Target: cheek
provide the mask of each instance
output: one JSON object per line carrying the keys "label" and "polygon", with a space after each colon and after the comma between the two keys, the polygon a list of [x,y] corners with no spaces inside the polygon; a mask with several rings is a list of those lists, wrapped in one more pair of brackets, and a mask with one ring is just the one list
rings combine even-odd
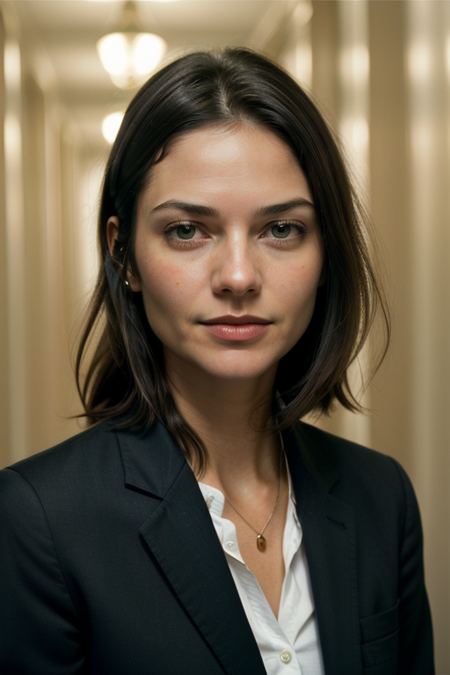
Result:
{"label": "cheek", "polygon": [[147,266],[141,275],[141,280],[143,296],[146,306],[161,307],[168,309],[175,303],[180,302],[183,295],[183,285],[178,267],[167,263],[156,262]]}
{"label": "cheek", "polygon": [[319,286],[322,266],[322,258],[318,257],[313,265],[303,262],[298,265],[286,267],[282,282],[281,295],[284,299],[285,323],[284,327],[286,340],[283,356],[298,342],[305,332],[312,318],[316,302],[317,290]]}
{"label": "cheek", "polygon": [[140,272],[143,298],[149,322],[152,327],[157,324],[172,323],[178,316],[186,314],[189,306],[189,300],[198,293],[198,284],[194,276],[175,263],[156,258],[146,260],[144,264],[138,265]]}
{"label": "cheek", "polygon": [[308,310],[314,304],[317,290],[320,284],[322,267],[322,256],[313,256],[312,260],[306,261],[299,264],[286,266],[283,273],[280,286],[282,290],[282,294],[285,299],[285,304],[291,307],[294,313],[296,311]]}

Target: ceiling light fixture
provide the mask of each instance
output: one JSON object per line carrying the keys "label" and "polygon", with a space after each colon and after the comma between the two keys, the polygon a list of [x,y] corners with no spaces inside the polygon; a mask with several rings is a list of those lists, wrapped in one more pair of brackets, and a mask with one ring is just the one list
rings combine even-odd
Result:
{"label": "ceiling light fixture", "polygon": [[140,86],[157,67],[167,49],[166,41],[158,35],[142,31],[137,10],[136,2],[129,0],[124,4],[120,21],[120,31],[105,35],[97,43],[97,49],[103,66],[110,76],[115,85],[123,89],[130,89]]}
{"label": "ceiling light fixture", "polygon": [[124,115],[124,111],[117,111],[109,114],[103,119],[102,126],[102,133],[104,138],[108,143],[113,144],[114,142],[122,122]]}

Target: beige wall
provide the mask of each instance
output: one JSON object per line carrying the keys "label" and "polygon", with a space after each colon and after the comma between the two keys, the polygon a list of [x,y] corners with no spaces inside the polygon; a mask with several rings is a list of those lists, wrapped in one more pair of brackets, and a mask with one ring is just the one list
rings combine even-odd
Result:
{"label": "beige wall", "polygon": [[[304,27],[291,15],[252,37],[254,43],[286,63],[308,85],[335,129],[345,134],[345,146],[360,162],[361,181],[371,196],[373,218],[387,259],[385,278],[393,316],[393,341],[389,357],[365,397],[373,412],[363,419],[338,410],[331,420],[322,420],[321,425],[398,458],[409,472],[418,494],[424,523],[427,578],[436,632],[437,673],[450,674],[450,589],[449,524],[450,512],[449,406],[450,270],[449,186],[450,168],[450,1],[432,2],[425,0],[358,0],[316,0],[311,21]],[[59,105],[57,88],[42,78],[27,53],[27,43],[10,3],[0,3],[4,28],[0,24],[0,123],[5,129],[5,114],[19,135],[5,144],[0,136],[0,459],[2,466],[40,450],[76,432],[79,426],[67,417],[78,411],[69,354],[89,283],[87,260],[93,260],[91,232],[80,220],[80,193],[87,175],[96,174],[103,159],[99,147],[90,146],[77,132],[69,113]],[[370,69],[351,77],[342,70],[342,53],[361,48],[370,58]],[[3,78],[4,35],[15,55],[20,54],[20,72]],[[348,119],[362,120],[368,127],[368,137],[353,135]]]}
{"label": "beige wall", "polygon": [[[418,496],[423,518],[427,583],[435,628],[437,673],[450,674],[450,451],[449,381],[450,377],[450,220],[450,2],[358,0],[316,0],[309,33],[300,35],[298,40],[307,41],[312,53],[312,92],[333,127],[343,136],[344,148],[357,160],[360,183],[369,195],[374,224],[384,259],[382,272],[392,312],[393,330],[390,354],[364,396],[371,414],[362,419],[338,408],[333,416],[317,423],[324,428],[368,445],[397,458],[410,474]],[[352,75],[342,70],[352,49],[369,54],[369,68],[364,79],[362,69]],[[347,124],[350,118],[365,119],[368,126],[368,143],[358,141]],[[364,359],[370,360],[370,349]]]}
{"label": "beige wall", "polygon": [[[7,312],[6,285],[7,281],[6,264],[6,235],[5,208],[4,143],[3,132],[0,136],[0,425],[2,440],[2,449],[1,456],[3,464],[9,457],[7,453],[10,443],[9,427],[10,421],[9,401],[8,347]],[[4,32],[3,18],[0,14],[0,121],[1,129],[4,128],[5,92],[3,59],[5,38]]]}
{"label": "beige wall", "polygon": [[[2,319],[0,332],[1,348],[0,366],[2,374],[0,387],[2,424],[0,447],[1,464],[5,465],[56,443],[77,431],[80,427],[69,417],[80,410],[76,404],[71,364],[69,358],[69,343],[74,321],[69,309],[74,305],[73,288],[68,282],[66,272],[73,264],[69,238],[71,232],[62,216],[61,131],[62,118],[55,91],[43,87],[26,46],[28,41],[12,5],[8,3],[2,7],[2,16],[5,24],[7,69],[2,84],[5,118],[4,129],[5,149],[0,156],[0,166],[5,168],[0,187],[5,218],[0,234],[2,263],[0,273],[3,277],[0,291]],[[67,195],[74,186],[68,178],[64,195],[67,209]]]}

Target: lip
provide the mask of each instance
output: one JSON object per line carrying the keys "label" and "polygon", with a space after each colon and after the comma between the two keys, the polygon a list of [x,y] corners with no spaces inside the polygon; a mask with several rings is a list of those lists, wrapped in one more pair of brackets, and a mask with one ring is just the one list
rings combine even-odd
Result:
{"label": "lip", "polygon": [[254,324],[267,325],[272,323],[271,321],[263,318],[250,315],[242,315],[238,316],[234,315],[226,315],[218,317],[199,322],[205,325],[213,325],[218,324],[223,325],[223,324],[240,326],[247,324]]}
{"label": "lip", "polygon": [[250,315],[227,315],[218,317],[201,322],[207,332],[214,337],[223,341],[244,342],[250,341],[262,336],[273,322],[263,318]]}

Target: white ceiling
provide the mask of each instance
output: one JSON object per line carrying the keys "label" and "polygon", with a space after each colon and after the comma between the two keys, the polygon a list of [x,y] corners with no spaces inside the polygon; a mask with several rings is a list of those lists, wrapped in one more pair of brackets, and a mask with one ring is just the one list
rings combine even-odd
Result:
{"label": "white ceiling", "polygon": [[[51,85],[71,122],[76,124],[93,141],[100,138],[100,124],[105,112],[131,99],[132,92],[122,92],[113,85],[100,63],[96,50],[96,42],[103,34],[116,30],[123,2],[119,1],[91,0],[12,0],[1,5],[10,4],[18,15],[22,34],[22,49],[27,51],[27,57],[34,66],[40,81]],[[299,3],[295,0],[193,0],[149,1],[141,0],[138,4],[139,16],[144,30],[160,34],[168,44],[167,60],[184,51],[214,46],[235,45],[247,45],[261,49],[274,32],[282,19]]]}

